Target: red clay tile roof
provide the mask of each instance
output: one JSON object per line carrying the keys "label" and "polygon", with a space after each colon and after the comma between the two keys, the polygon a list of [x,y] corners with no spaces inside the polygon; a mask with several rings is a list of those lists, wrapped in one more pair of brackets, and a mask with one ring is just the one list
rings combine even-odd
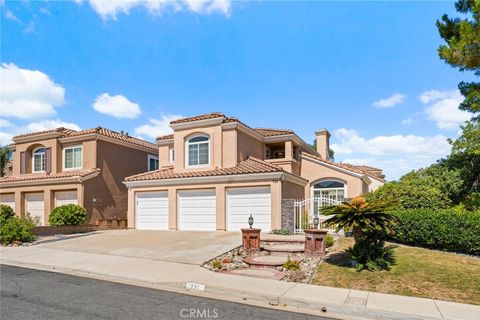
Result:
{"label": "red clay tile roof", "polygon": [[174,135],[173,134],[170,134],[166,135],[160,136],[156,138],[157,141],[166,140],[168,140],[173,139]]}
{"label": "red clay tile roof", "polygon": [[19,138],[27,137],[32,136],[40,135],[44,134],[57,132],[67,136],[71,133],[76,131],[62,127],[58,127],[58,128],[48,130],[33,132],[28,133],[19,135],[13,137],[13,140]]}
{"label": "red clay tile roof", "polygon": [[176,173],[171,169],[161,169],[128,177],[124,180],[129,181],[155,180],[166,179],[200,177],[204,177],[230,175],[256,174],[261,173],[283,172],[289,174],[280,167],[250,156],[247,160],[240,162],[237,166],[228,168],[216,169],[200,171],[195,171]]}
{"label": "red clay tile roof", "polygon": [[44,180],[49,182],[53,182],[67,178],[72,178],[77,177],[82,178],[101,171],[100,169],[96,168],[95,169],[85,170],[77,170],[65,171],[60,173],[52,174],[24,174],[17,176],[8,176],[0,178],[0,183],[14,182],[31,181],[37,181]]}
{"label": "red clay tile roof", "polygon": [[266,137],[273,136],[284,135],[289,134],[293,134],[294,132],[294,131],[286,129],[280,129],[262,128],[253,128],[253,130]]}
{"label": "red clay tile roof", "polygon": [[[364,166],[358,166],[346,163],[342,163],[330,161],[317,156],[306,152],[302,152],[302,155],[315,160],[343,169],[350,171],[355,173],[368,175],[382,181],[385,181],[384,177],[385,177],[380,169]],[[368,170],[367,168],[372,168]]]}
{"label": "red clay tile roof", "polygon": [[216,118],[224,118],[226,119],[225,115],[223,113],[215,112],[211,112],[213,113],[204,114],[191,117],[184,118],[176,120],[171,121],[170,124],[176,124],[190,122],[202,120],[204,120]]}
{"label": "red clay tile roof", "polygon": [[29,133],[17,136],[12,139],[15,139],[21,137],[25,137],[39,135],[53,132],[57,132],[62,134],[66,137],[70,137],[86,135],[91,134],[97,134],[116,139],[122,141],[130,143],[152,149],[152,151],[157,152],[159,147],[155,144],[147,141],[132,137],[128,135],[116,132],[107,128],[99,127],[77,131],[61,127],[55,129],[37,132]]}

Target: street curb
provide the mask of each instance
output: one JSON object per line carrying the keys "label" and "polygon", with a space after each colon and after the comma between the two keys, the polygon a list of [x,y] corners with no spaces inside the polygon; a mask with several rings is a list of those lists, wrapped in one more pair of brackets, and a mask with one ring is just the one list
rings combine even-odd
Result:
{"label": "street curb", "polygon": [[[447,319],[448,318],[432,317],[371,309],[360,306],[353,306],[319,302],[318,301],[283,297],[286,292],[276,295],[266,295],[251,291],[244,290],[240,291],[226,287],[206,285],[205,291],[194,291],[186,289],[186,282],[152,282],[126,277],[119,277],[112,275],[69,268],[49,266],[35,263],[28,263],[7,259],[1,259],[0,264],[22,267],[77,276],[106,281],[168,291],[221,300],[225,300],[258,306],[285,310],[341,319],[355,320],[378,319],[403,320],[418,320],[422,319],[429,320]],[[322,308],[326,308],[327,312],[322,312]]]}

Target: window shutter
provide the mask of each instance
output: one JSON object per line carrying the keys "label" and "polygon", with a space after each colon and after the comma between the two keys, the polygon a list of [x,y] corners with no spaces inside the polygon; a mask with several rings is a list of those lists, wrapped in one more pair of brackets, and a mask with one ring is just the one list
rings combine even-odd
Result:
{"label": "window shutter", "polygon": [[52,156],[51,158],[52,153],[52,149],[50,148],[46,148],[45,151],[45,170],[47,174],[51,173],[52,163]]}
{"label": "window shutter", "polygon": [[25,152],[21,152],[20,155],[20,174],[24,174],[26,173],[25,168],[26,170],[26,156]]}

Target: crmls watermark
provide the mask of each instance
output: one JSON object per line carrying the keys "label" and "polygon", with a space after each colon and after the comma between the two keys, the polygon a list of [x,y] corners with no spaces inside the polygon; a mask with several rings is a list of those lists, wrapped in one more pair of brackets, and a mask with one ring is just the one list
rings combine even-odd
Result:
{"label": "crmls watermark", "polygon": [[218,318],[218,309],[212,308],[213,309],[207,308],[203,309],[191,308],[185,308],[180,310],[180,316],[185,319],[214,319]]}

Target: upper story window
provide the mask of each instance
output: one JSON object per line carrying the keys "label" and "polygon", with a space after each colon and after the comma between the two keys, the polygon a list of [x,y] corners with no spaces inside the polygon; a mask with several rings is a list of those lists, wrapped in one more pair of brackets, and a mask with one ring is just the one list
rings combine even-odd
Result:
{"label": "upper story window", "polygon": [[63,165],[65,170],[76,169],[81,169],[83,166],[83,147],[81,146],[75,146],[71,147],[67,147],[63,149]]}
{"label": "upper story window", "polygon": [[175,148],[171,147],[169,149],[169,161],[170,163],[174,163],[174,149]]}
{"label": "upper story window", "polygon": [[210,162],[210,144],[209,137],[205,136],[197,136],[188,140],[186,146],[187,152],[187,158],[186,156],[187,163],[187,167],[198,166],[208,166]]}
{"label": "upper story window", "polygon": [[45,155],[46,149],[43,147],[42,147],[35,149],[33,152],[32,170],[34,173],[37,172],[45,172],[46,163],[45,159]]}
{"label": "upper story window", "polygon": [[157,156],[149,155],[148,156],[148,171],[158,170],[159,168],[159,158]]}

